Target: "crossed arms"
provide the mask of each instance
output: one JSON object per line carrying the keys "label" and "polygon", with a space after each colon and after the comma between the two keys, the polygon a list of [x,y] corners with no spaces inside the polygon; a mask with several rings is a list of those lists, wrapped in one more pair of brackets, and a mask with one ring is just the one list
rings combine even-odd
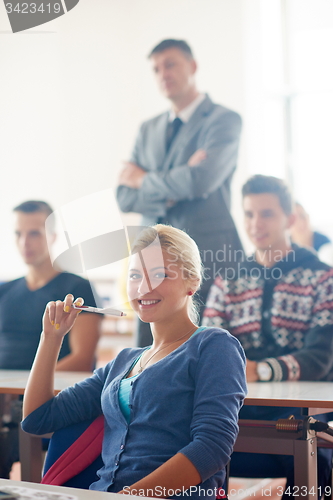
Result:
{"label": "crossed arms", "polygon": [[228,112],[207,124],[202,130],[197,144],[198,148],[190,157],[186,163],[180,165],[174,164],[172,169],[167,170],[162,167],[161,171],[152,170],[151,165],[142,165],[140,161],[141,153],[147,145],[147,129],[149,122],[143,124],[137,139],[133,155],[133,162],[126,162],[120,175],[117,195],[119,206],[123,212],[136,212],[148,216],[164,216],[169,206],[183,200],[192,200],[196,198],[205,198],[221,186],[234,170],[236,162],[241,125],[240,116],[233,112]]}

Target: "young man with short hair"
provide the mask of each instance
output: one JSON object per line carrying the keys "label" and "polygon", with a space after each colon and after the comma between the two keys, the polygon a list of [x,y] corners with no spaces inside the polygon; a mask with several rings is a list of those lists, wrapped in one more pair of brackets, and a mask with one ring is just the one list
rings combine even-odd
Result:
{"label": "young man with short hair", "polygon": [[[333,269],[321,262],[311,250],[290,244],[289,232],[294,219],[290,192],[282,180],[270,176],[256,175],[247,181],[242,190],[246,232],[255,248],[255,254],[239,265],[238,274],[228,279],[217,277],[208,297],[203,322],[205,326],[217,326],[228,330],[240,340],[247,357],[247,382],[264,382],[288,380],[333,380]],[[289,486],[293,481],[293,467],[291,457],[234,453],[231,462],[231,474],[244,476],[271,477],[287,476]],[[301,418],[299,409],[256,407],[247,406],[242,408],[239,418],[266,420],[285,418],[292,414]],[[319,449],[318,454],[318,483],[324,488],[331,466],[332,451]]]}
{"label": "young man with short hair", "polygon": [[[62,299],[69,293],[73,294],[75,298],[82,297],[87,305],[95,305],[94,295],[89,282],[79,276],[70,273],[57,271],[53,268],[49,254],[45,226],[46,219],[53,212],[51,207],[44,201],[31,200],[14,207],[16,244],[20,254],[28,269],[26,276],[6,283],[0,286],[0,369],[27,370],[31,368],[38,345],[42,326],[42,317],[47,303],[52,300]],[[91,371],[94,365],[96,348],[99,337],[101,319],[100,315],[82,312],[79,316],[73,328],[65,338],[61,349],[57,366],[57,370],[66,371]],[[15,428],[14,441],[5,464],[1,464],[0,473],[1,477],[7,477],[13,462],[18,459],[17,453],[16,432]],[[12,429],[20,418],[20,404],[13,403],[10,410],[14,419],[8,427]],[[56,237],[54,232],[50,237],[53,241]],[[5,462],[3,450],[1,459]]]}

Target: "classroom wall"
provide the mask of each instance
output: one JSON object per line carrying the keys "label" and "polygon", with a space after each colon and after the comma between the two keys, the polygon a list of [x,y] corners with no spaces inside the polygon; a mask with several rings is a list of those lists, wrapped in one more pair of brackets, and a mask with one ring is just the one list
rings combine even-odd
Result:
{"label": "classroom wall", "polygon": [[[81,197],[110,188],[114,189],[122,160],[128,158],[140,121],[168,108],[168,103],[158,93],[146,55],[156,43],[167,37],[184,38],[191,44],[199,64],[198,85],[201,90],[208,91],[214,100],[232,108],[244,115],[245,106],[244,43],[244,0],[121,0],[80,0],[77,6],[67,14],[51,22],[28,31],[12,35],[3,5],[0,9],[1,124],[0,230],[2,235],[0,243],[0,279],[9,279],[24,273],[24,267],[15,251],[12,234],[11,208],[27,198],[46,199],[56,208]],[[245,130],[243,136],[239,168],[235,185],[239,185],[244,175],[246,161]],[[90,211],[94,218],[99,216],[91,205]],[[73,217],[80,219],[80,213],[73,213]],[[251,0],[255,9],[259,1]]]}
{"label": "classroom wall", "polygon": [[[128,159],[140,122],[168,108],[168,102],[158,93],[147,56],[153,46],[165,37],[184,38],[191,44],[199,65],[197,77],[199,90],[208,91],[212,99],[239,112],[243,118],[243,128],[238,167],[233,183],[233,214],[246,250],[251,248],[243,231],[240,189],[247,177],[255,172],[285,177],[290,156],[286,148],[282,103],[286,87],[286,63],[283,59],[282,23],[281,14],[283,5],[289,9],[291,24],[297,23],[295,35],[311,48],[315,40],[319,48],[322,37],[332,37],[331,1],[327,0],[81,0],[70,12],[49,23],[24,32],[12,34],[4,5],[0,3],[0,150],[1,168],[0,197],[0,281],[20,276],[26,271],[14,246],[11,211],[13,206],[29,198],[45,199],[58,209],[71,202],[68,220],[85,234],[103,227],[106,233],[112,224],[137,223],[139,216],[125,215],[120,221],[116,206],[112,206],[113,220],[104,220],[111,201],[104,202],[115,189],[122,159]],[[309,54],[309,75],[315,62],[324,66],[323,55],[317,48],[318,55],[304,51],[304,69]],[[320,195],[316,191],[307,206],[310,211],[320,205]],[[296,164],[302,179],[312,181],[311,171],[303,177],[303,165]],[[106,276],[104,268],[91,271],[90,277]],[[322,210],[317,209],[314,220],[317,225],[323,220]],[[123,272],[123,267],[109,268],[107,276]],[[318,137],[318,151],[324,151],[323,145],[330,143]],[[328,219],[322,229],[330,233],[331,224]],[[330,78],[324,78],[325,83],[332,90]],[[83,199],[83,204],[77,206],[74,201]],[[87,200],[86,196],[95,196],[94,202]],[[303,145],[296,141],[298,152]],[[311,151],[317,151],[315,143]]]}

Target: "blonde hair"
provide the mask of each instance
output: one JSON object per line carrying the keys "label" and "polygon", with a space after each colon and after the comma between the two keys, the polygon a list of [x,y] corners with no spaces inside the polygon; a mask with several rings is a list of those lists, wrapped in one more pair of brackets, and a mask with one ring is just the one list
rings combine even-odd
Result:
{"label": "blonde hair", "polygon": [[[181,265],[184,279],[191,281],[196,282],[196,291],[199,289],[203,278],[203,265],[201,259],[199,250],[195,242],[186,232],[168,225],[158,224],[151,227],[144,228],[135,239],[131,253],[135,253],[145,248],[150,245],[160,245],[161,249],[176,258],[177,263]],[[195,323],[199,323],[199,305],[193,296],[189,296],[188,307],[188,313],[191,320]]]}

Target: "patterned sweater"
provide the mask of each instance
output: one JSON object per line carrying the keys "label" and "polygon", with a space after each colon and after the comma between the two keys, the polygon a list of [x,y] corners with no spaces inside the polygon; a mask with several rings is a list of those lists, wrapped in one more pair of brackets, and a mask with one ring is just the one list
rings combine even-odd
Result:
{"label": "patterned sweater", "polygon": [[310,250],[293,245],[293,251],[271,268],[267,268],[258,264],[253,257],[240,265],[237,276],[234,280],[223,280],[218,277],[211,288],[203,321],[203,325],[220,327],[230,331],[241,343],[249,360],[266,360],[273,369],[273,381],[288,380],[333,380],[333,269],[321,262]]}

